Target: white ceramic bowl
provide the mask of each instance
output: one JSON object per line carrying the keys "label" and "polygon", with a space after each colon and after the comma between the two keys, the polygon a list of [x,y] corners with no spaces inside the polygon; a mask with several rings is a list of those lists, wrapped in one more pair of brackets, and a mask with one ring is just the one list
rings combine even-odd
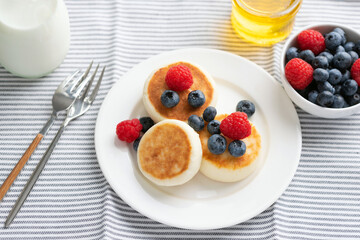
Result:
{"label": "white ceramic bowl", "polygon": [[346,32],[347,41],[351,41],[356,42],[360,40],[360,34],[355,30],[349,27],[343,25],[335,24],[318,24],[316,25],[311,25],[301,29],[295,34],[288,38],[283,48],[281,55],[280,66],[283,86],[286,92],[291,99],[294,103],[305,111],[316,116],[327,118],[339,118],[351,115],[355,113],[360,112],[360,104],[344,108],[339,109],[322,107],[313,103],[309,101],[303,97],[290,85],[285,76],[284,72],[286,61],[286,52],[291,46],[299,47],[297,42],[297,38],[298,34],[304,30],[311,29],[316,30],[324,34],[329,32],[338,27],[342,28]]}

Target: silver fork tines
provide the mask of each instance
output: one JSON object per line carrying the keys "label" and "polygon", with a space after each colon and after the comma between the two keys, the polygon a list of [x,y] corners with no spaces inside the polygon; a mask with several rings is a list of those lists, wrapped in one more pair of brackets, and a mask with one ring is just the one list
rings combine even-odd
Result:
{"label": "silver fork tines", "polygon": [[93,102],[94,101],[98,91],[99,90],[102,79],[105,72],[106,67],[104,66],[100,75],[98,82],[94,88],[92,93],[89,99],[90,102]]}
{"label": "silver fork tines", "polygon": [[80,84],[84,82],[84,80],[86,81],[88,75],[92,67],[93,63],[93,60],[89,65],[86,71],[82,74],[75,80],[69,84],[68,89],[69,92],[72,92],[76,89],[74,88],[78,89]]}
{"label": "silver fork tines", "polygon": [[57,90],[63,89],[70,81],[74,79],[76,75],[81,71],[79,70],[75,71],[72,75],[68,76],[58,87]]}
{"label": "silver fork tines", "polygon": [[[91,79],[83,94],[81,95],[81,99],[85,99],[85,95],[86,97],[88,93],[89,93],[90,89],[95,77],[99,67],[99,64],[98,64],[92,76],[91,75]],[[100,79],[102,78],[101,76]]]}
{"label": "silver fork tines", "polygon": [[74,103],[67,113],[67,117],[64,121],[63,126],[66,127],[69,122],[84,114],[90,107],[95,99],[95,98],[100,87],[101,82],[105,71],[105,67],[103,68],[98,81],[93,90],[89,98],[88,95],[95,76],[98,69],[98,67],[97,67],[94,72],[89,84],[82,95],[77,97]]}
{"label": "silver fork tines", "polygon": [[[92,84],[96,75],[99,65],[91,76],[87,76],[90,71],[92,64],[91,62],[90,66],[80,81],[75,93],[77,95],[73,103],[67,112],[67,116],[64,121],[42,158],[39,162],[24,188],[13,207],[8,216],[5,222],[6,229],[11,223],[22,206],[31,190],[35,184],[42,171],[44,167],[51,155],[58,141],[66,126],[73,120],[84,114],[90,107],[94,101],[98,91],[105,71],[105,67],[103,68],[98,80],[89,98],[88,95]],[[87,87],[81,95],[80,94],[82,90],[83,90],[87,83],[89,83]]]}

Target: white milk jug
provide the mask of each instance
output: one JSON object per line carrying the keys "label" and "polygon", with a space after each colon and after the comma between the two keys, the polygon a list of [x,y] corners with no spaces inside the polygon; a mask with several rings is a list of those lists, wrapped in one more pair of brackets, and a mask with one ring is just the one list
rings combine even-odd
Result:
{"label": "white milk jug", "polygon": [[67,10],[63,0],[0,0],[0,64],[9,71],[15,75],[30,78],[35,78],[43,76],[49,73],[61,64],[67,53],[70,42],[70,36],[69,19]]}

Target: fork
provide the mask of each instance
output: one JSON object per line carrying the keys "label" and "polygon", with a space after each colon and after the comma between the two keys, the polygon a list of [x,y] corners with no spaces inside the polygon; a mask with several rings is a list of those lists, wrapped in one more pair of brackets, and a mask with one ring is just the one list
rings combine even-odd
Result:
{"label": "fork", "polygon": [[73,120],[79,117],[85,113],[90,107],[94,101],[98,91],[105,71],[105,67],[103,68],[98,81],[93,90],[90,96],[87,96],[89,92],[95,76],[98,70],[99,66],[98,64],[86,89],[85,88],[84,93],[78,96],[72,106],[68,109],[66,118],[65,119],[44,155],[36,167],[34,171],[17,200],[9,214],[5,222],[5,228],[8,228],[11,223],[19,211],[26,199],[36,182],[55,147],[58,141],[66,126]]}
{"label": "fork", "polygon": [[54,93],[52,100],[52,106],[53,110],[51,115],[49,119],[34,139],[7,178],[3,183],[0,188],[0,201],[1,201],[24,166],[42,139],[47,133],[53,124],[57,117],[59,113],[68,109],[74,102],[91,78],[86,78],[92,66],[93,62],[92,61],[86,71],[79,76],[78,75],[80,71],[76,71],[71,75],[66,78],[57,88]]}

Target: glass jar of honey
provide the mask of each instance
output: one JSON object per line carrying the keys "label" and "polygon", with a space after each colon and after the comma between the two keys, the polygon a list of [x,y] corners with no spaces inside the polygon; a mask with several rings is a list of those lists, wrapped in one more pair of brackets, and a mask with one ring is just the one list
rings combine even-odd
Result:
{"label": "glass jar of honey", "polygon": [[231,20],[234,30],[242,37],[246,40],[261,45],[271,45],[285,39],[290,33],[293,27],[295,17],[301,6],[302,0],[232,0],[233,5],[232,10]]}

